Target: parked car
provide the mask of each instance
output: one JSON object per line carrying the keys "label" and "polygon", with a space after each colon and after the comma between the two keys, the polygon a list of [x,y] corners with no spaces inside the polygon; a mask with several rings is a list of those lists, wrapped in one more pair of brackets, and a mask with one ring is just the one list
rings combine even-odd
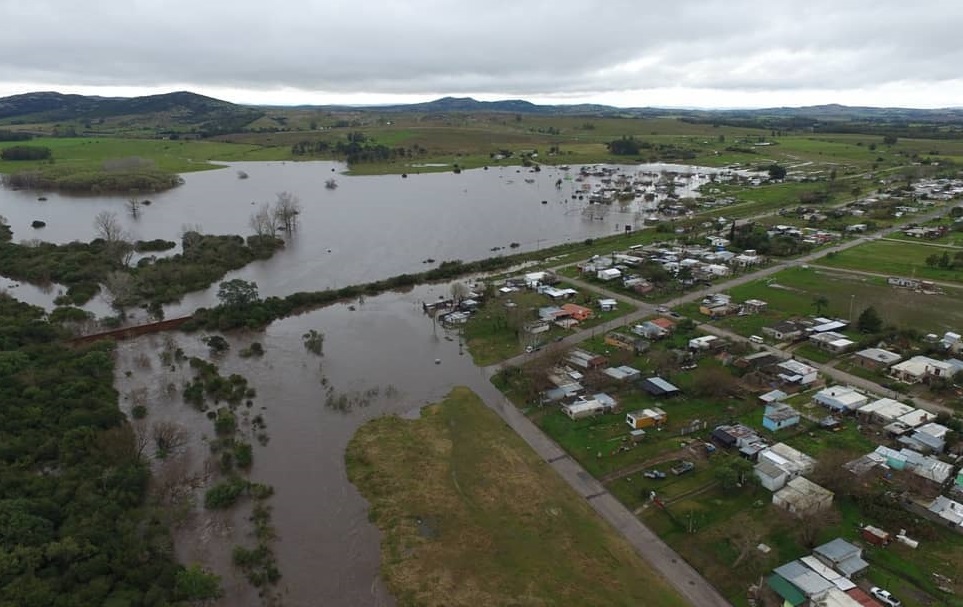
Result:
{"label": "parked car", "polygon": [[669,308],[665,306],[659,306],[657,307],[656,308],[656,312],[661,313],[659,314],[664,314],[669,312]]}
{"label": "parked car", "polygon": [[684,474],[693,470],[695,466],[693,462],[684,460],[678,464],[670,469],[672,473],[677,476]]}
{"label": "parked car", "polygon": [[646,478],[660,480],[666,478],[666,474],[659,470],[654,469],[650,470],[646,470],[643,474]]}
{"label": "parked car", "polygon": [[897,599],[888,591],[878,587],[872,587],[870,590],[870,594],[876,599],[888,607],[902,607],[901,600]]}

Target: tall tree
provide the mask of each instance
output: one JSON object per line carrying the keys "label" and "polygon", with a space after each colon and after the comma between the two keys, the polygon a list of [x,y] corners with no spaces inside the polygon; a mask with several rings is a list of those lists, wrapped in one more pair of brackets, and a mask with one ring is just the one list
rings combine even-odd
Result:
{"label": "tall tree", "polygon": [[296,229],[298,217],[302,209],[299,198],[289,192],[279,192],[273,210],[276,227],[282,229],[288,233]]}
{"label": "tall tree", "polygon": [[872,306],[868,306],[859,316],[857,322],[857,328],[864,333],[877,333],[882,329],[883,321],[876,309]]}
{"label": "tall tree", "polygon": [[828,298],[824,295],[818,295],[813,298],[812,304],[816,311],[817,316],[820,314],[828,307],[829,303]]}

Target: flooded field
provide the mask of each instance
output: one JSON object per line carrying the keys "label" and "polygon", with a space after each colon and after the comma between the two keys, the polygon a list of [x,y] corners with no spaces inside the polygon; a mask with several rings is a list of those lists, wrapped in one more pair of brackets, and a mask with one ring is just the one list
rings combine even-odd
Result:
{"label": "flooded field", "polygon": [[[348,440],[363,421],[384,414],[415,415],[420,406],[440,399],[455,385],[484,383],[484,377],[460,347],[456,335],[449,336],[422,313],[421,303],[447,293],[446,286],[422,287],[406,294],[388,294],[365,300],[363,304],[334,306],[274,323],[263,332],[229,336],[231,347],[224,355],[212,357],[198,335],[152,335],[118,345],[117,385],[126,409],[147,390],[148,416],[141,422],[148,427],[168,421],[183,427],[188,438],[178,453],[154,462],[156,476],[163,478],[168,471],[202,478],[194,492],[198,504],[203,502],[203,487],[217,477],[207,443],[213,433],[211,421],[180,398],[180,387],[191,376],[187,363],[177,364],[175,372],[161,366],[158,355],[172,337],[187,356],[199,356],[217,363],[223,375],[236,372],[246,377],[258,393],[247,417],[262,414],[269,439],[266,445],[255,444],[251,479],[273,485],[276,494],[269,500],[278,537],[274,547],[283,577],[278,587],[285,605],[389,605],[393,602],[377,578],[380,554],[378,533],[367,521],[366,504],[346,478],[343,456]],[[230,547],[243,542],[250,531],[244,506],[229,515],[209,512],[197,505],[176,532],[179,554],[186,562],[203,561],[223,576],[228,593],[222,605],[260,605],[256,594],[230,565]],[[301,336],[312,329],[325,333],[323,357],[306,351]],[[264,357],[241,358],[237,352],[254,340],[264,344]],[[168,384],[175,384],[177,393],[170,397]]]}

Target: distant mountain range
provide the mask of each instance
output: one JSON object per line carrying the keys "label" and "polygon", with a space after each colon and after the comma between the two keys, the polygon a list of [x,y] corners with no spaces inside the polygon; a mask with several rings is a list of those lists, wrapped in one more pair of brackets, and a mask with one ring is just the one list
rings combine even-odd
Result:
{"label": "distant mountain range", "polygon": [[[650,117],[676,117],[686,120],[727,124],[809,126],[819,123],[861,123],[894,124],[924,123],[934,125],[963,125],[963,108],[932,109],[853,107],[832,104],[819,106],[732,110],[673,109],[644,107],[626,108],[592,104],[570,105],[538,105],[524,100],[480,101],[470,98],[445,97],[430,102],[400,105],[370,106],[299,106],[288,110],[437,114],[452,113],[503,113],[539,115]],[[192,126],[203,132],[238,132],[273,108],[263,106],[246,106],[184,91],[164,94],[129,98],[74,95],[51,92],[36,92],[0,98],[0,125],[14,123],[23,124],[88,121],[126,117],[152,120],[154,124],[171,124]]]}

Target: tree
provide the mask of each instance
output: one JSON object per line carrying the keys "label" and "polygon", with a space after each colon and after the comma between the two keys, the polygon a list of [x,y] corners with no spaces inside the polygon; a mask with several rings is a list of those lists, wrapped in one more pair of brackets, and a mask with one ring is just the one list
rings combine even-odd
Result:
{"label": "tree", "polygon": [[622,138],[611,141],[607,145],[609,152],[615,155],[637,155],[639,152],[642,144],[632,136],[623,136]]}
{"label": "tree", "polygon": [[703,366],[696,370],[692,379],[692,390],[694,394],[704,397],[719,398],[737,394],[739,390],[739,381],[730,373],[721,367],[713,365],[714,366]]}
{"label": "tree", "polygon": [[257,211],[250,216],[249,221],[250,226],[257,236],[262,237],[268,236],[273,237],[276,233],[278,228],[277,217],[270,207],[269,203],[264,203]]}
{"label": "tree", "polygon": [[724,491],[730,492],[745,486],[747,482],[757,479],[754,474],[752,465],[749,461],[742,458],[731,458],[729,461],[717,467],[714,473],[717,480]]}
{"label": "tree", "polygon": [[220,577],[203,569],[199,564],[193,564],[178,572],[175,577],[175,592],[178,599],[188,601],[195,604],[205,604],[215,599],[220,598],[223,594]]}
{"label": "tree", "polygon": [[281,192],[277,194],[277,199],[274,206],[273,214],[275,221],[275,225],[286,232],[290,232],[296,229],[298,216],[301,211],[301,205],[298,197],[288,192]]}
{"label": "tree", "polygon": [[882,329],[883,321],[874,306],[870,306],[862,311],[857,320],[857,328],[863,333],[877,333]]}
{"label": "tree", "polygon": [[828,298],[823,295],[819,295],[814,297],[812,301],[813,306],[816,310],[816,314],[818,315],[822,313],[824,309],[828,307],[829,303]]}
{"label": "tree", "polygon": [[467,297],[469,291],[465,284],[457,281],[452,283],[450,287],[450,291],[452,298],[456,303],[460,303],[463,299]]}
{"label": "tree", "polygon": [[885,135],[883,138],[883,143],[886,145],[894,145],[896,144],[898,140],[897,136],[893,135]]}
{"label": "tree", "polygon": [[219,289],[217,295],[218,299],[223,306],[228,307],[242,307],[254,303],[258,303],[260,300],[256,283],[252,281],[247,281],[240,279],[234,279],[219,283]]}
{"label": "tree", "polygon": [[94,217],[94,227],[98,238],[103,239],[107,244],[112,244],[122,239],[123,235],[123,229],[117,218],[115,213],[108,211],[102,211]]}
{"label": "tree", "polygon": [[135,198],[129,198],[126,204],[128,211],[133,218],[138,218],[140,212],[141,202]]}
{"label": "tree", "polygon": [[767,167],[768,172],[770,180],[776,181],[783,180],[787,174],[787,170],[779,164],[773,163]]}

